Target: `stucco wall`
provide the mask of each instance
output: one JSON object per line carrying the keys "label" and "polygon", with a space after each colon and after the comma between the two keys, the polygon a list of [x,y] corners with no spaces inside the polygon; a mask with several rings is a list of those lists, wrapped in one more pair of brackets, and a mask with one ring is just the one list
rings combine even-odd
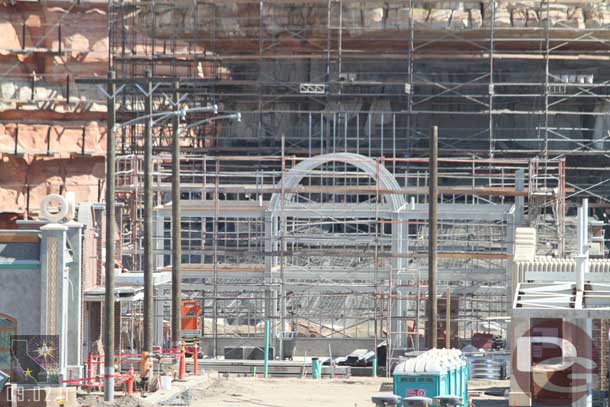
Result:
{"label": "stucco wall", "polygon": [[40,271],[37,269],[8,269],[0,265],[0,284],[2,288],[2,292],[0,296],[0,313],[8,315],[14,318],[18,321],[18,334],[23,335],[40,335]]}

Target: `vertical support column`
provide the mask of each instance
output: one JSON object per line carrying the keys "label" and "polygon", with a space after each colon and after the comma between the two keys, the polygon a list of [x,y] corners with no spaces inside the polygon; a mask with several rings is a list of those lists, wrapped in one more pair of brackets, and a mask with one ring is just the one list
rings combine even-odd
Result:
{"label": "vertical support column", "polygon": [[550,64],[551,42],[550,38],[551,32],[550,2],[546,1],[546,22],[544,30],[545,36],[545,43],[544,60],[545,66],[544,111],[544,147],[543,151],[545,160],[548,158],[549,118],[549,111],[550,89]]}
{"label": "vertical support column", "polygon": [[41,260],[41,320],[40,325],[42,335],[59,336],[59,373],[60,379],[66,377],[66,373],[69,349],[68,344],[68,302],[69,284],[65,261],[66,235],[67,227],[59,224],[49,224],[41,227],[41,251],[40,256]]}
{"label": "vertical support column", "polygon": [[273,236],[273,213],[269,210],[265,210],[263,222],[264,222],[264,245],[265,257],[264,261],[265,265],[265,282],[270,283],[271,279],[271,275],[273,267],[273,246],[272,242]]}
{"label": "vertical support column", "polygon": [[[582,204],[578,209],[577,252],[575,268],[576,274],[576,301],[575,308],[580,309],[584,308],[585,276],[589,269],[588,219],[588,199],[583,199]],[[580,330],[572,329],[568,334],[568,340],[575,345],[580,355],[592,356],[592,320],[587,318],[582,318],[569,321],[576,327],[580,328]],[[572,401],[572,406],[579,407],[590,407],[592,404],[592,376],[588,374],[586,378],[587,396]],[[585,339],[574,331],[586,332]]]}
{"label": "vertical support column", "polygon": [[488,120],[489,142],[489,157],[493,158],[495,154],[495,145],[494,122],[494,96],[495,92],[494,77],[494,66],[495,58],[494,54],[495,50],[495,31],[496,9],[496,1],[492,1],[488,3],[491,11],[490,26],[489,68],[488,104]]}
{"label": "vertical support column", "polygon": [[330,81],[331,65],[332,33],[331,29],[332,25],[331,24],[332,16],[331,11],[332,7],[332,0],[328,0],[327,9],[327,45],[326,49],[327,53],[326,58],[326,67],[324,83],[329,83]]}
{"label": "vertical support column", "polygon": [[218,226],[220,216],[219,199],[220,175],[220,159],[216,156],[215,163],[214,199],[214,212],[213,235],[213,314],[213,323],[212,327],[213,341],[213,353],[214,357],[218,357]]}
{"label": "vertical support column", "polygon": [[273,241],[272,243],[273,235],[273,215],[271,211],[267,210],[264,213],[264,249],[265,255],[264,262],[265,266],[264,275],[264,297],[265,301],[264,306],[264,320],[270,320],[273,316],[272,286],[273,280],[272,272],[273,268]]}
{"label": "vertical support column", "polygon": [[379,239],[380,223],[378,222],[379,218],[379,203],[381,199],[380,190],[380,185],[379,172],[381,163],[379,157],[375,163],[375,214],[374,218],[375,220],[375,241],[373,262],[374,264],[374,291],[373,295],[374,307],[373,321],[374,329],[374,343],[375,351],[377,354],[379,332],[382,331],[379,322],[379,300],[380,296],[379,289],[379,268],[380,264],[379,259]]}
{"label": "vertical support column", "polygon": [[[583,199],[582,204],[578,209],[577,247],[576,265],[575,269],[576,273],[576,287],[578,292],[584,292],[585,284],[585,275],[588,271],[589,265],[588,229],[588,199]],[[577,308],[580,304],[576,304]]]}
{"label": "vertical support column", "polygon": [[286,312],[285,272],[286,240],[286,234],[287,224],[285,213],[285,182],[286,170],[285,147],[285,138],[282,134],[281,143],[281,180],[280,203],[280,265],[280,286],[279,291],[280,299],[280,313],[279,317],[280,323],[279,334],[278,353],[280,360],[284,360],[284,336]]}
{"label": "vertical support column", "polygon": [[152,127],[152,114],[153,106],[152,95],[153,91],[151,73],[147,70],[146,75],[147,79],[145,101],[145,112],[146,118],[145,122],[144,143],[144,271],[144,308],[143,312],[144,316],[144,338],[143,351],[152,352],[153,344],[153,266],[153,253],[152,249],[153,241],[152,209],[153,205],[152,176],[152,158],[153,150]]}
{"label": "vertical support column", "polygon": [[70,294],[68,298],[67,316],[68,320],[68,341],[67,345],[70,350],[68,357],[68,366],[72,377],[82,377],[82,331],[81,327],[82,315],[82,295],[81,291],[82,285],[82,229],[83,225],[74,221],[69,221],[65,225],[68,229],[67,236],[72,252],[72,261],[69,265],[68,277],[70,286]]}
{"label": "vertical support column", "polygon": [[558,225],[559,245],[558,252],[559,250],[559,256],[565,256],[566,237],[565,230],[566,204],[566,159],[564,157],[559,160],[558,166],[559,178],[558,193],[556,205],[557,206],[556,213]]}
{"label": "vertical support column", "polygon": [[429,183],[429,242],[428,265],[428,306],[427,310],[428,316],[428,349],[436,348],[438,336],[438,315],[437,292],[437,212],[438,186],[438,176],[437,172],[438,168],[438,127],[433,125],[430,136],[430,155],[429,160],[430,166],[429,170],[430,174]]}
{"label": "vertical support column", "polygon": [[274,285],[274,268],[276,261],[275,253],[277,249],[275,239],[277,235],[277,223],[275,215],[272,211],[266,210],[264,214],[264,229],[265,267],[265,274],[264,278],[265,286],[265,305],[264,319],[270,322],[270,337],[275,337],[276,326],[275,322],[277,315],[277,294]]}
{"label": "vertical support column", "polygon": [[269,357],[270,335],[270,321],[267,319],[265,319],[264,324],[264,377],[266,378],[268,377]]}
{"label": "vertical support column", "polygon": [[[505,268],[507,273],[505,281],[506,281],[506,309],[507,315],[512,316],[512,304],[518,282],[518,275],[514,261],[515,243],[516,229],[518,225],[517,220],[519,207],[516,203],[514,212],[505,215],[506,233],[506,241],[505,248],[510,260],[504,260]],[[506,331],[506,348],[511,349],[512,341],[511,331],[512,321],[508,321]],[[523,216],[523,212],[521,209],[521,216]]]}
{"label": "vertical support column", "polygon": [[[181,304],[182,286],[181,263],[181,209],[180,202],[181,198],[180,189],[180,143],[179,130],[180,120],[177,113],[172,120],[172,140],[173,144],[172,159],[172,346],[175,347],[179,346],[181,338]],[[173,98],[175,105],[175,110],[179,110],[179,97],[178,92],[179,86],[179,82],[175,82]]]}
{"label": "vertical support column", "polygon": [[[531,406],[531,375],[526,375],[518,382],[513,373],[510,380],[509,406],[522,407],[527,407]],[[519,342],[519,338],[528,339],[530,326],[530,321],[528,317],[518,316],[513,316],[511,326],[512,346],[510,347],[512,356],[516,354],[517,345],[527,349],[520,349],[522,358],[524,354],[529,354],[528,349],[531,350],[531,343],[527,342]],[[515,363],[515,359],[513,359],[513,364],[512,368],[514,373],[519,368]],[[524,361],[531,364],[531,360]]]}
{"label": "vertical support column", "polygon": [[[392,214],[392,252],[398,256],[392,258],[392,269],[390,272],[390,299],[392,306],[390,330],[393,335],[389,335],[392,346],[391,348],[398,349],[404,347],[403,316],[405,306],[401,289],[401,283],[400,276],[402,271],[403,263],[402,255],[405,253],[403,241],[403,228],[398,211]],[[392,301],[392,295],[396,298]],[[391,359],[389,354],[387,360]]]}
{"label": "vertical support column", "polygon": [[446,293],[445,328],[445,349],[451,349],[451,289],[452,288],[448,287]]}
{"label": "vertical support column", "polygon": [[[265,46],[264,40],[265,36],[265,28],[264,24],[265,8],[264,0],[259,0],[258,44],[258,65],[257,67],[259,71],[257,73],[259,78],[263,78],[263,57]],[[262,113],[263,109],[263,94],[262,81],[258,80],[256,82],[256,87],[258,99],[257,114],[257,143],[259,148],[263,146],[264,139],[265,135],[264,134]]]}
{"label": "vertical support column", "polygon": [[114,241],[115,231],[115,142],[115,124],[116,120],[115,101],[116,88],[114,71],[108,72],[107,127],[106,190],[105,202],[106,206],[105,261],[105,298],[104,311],[105,325],[104,332],[105,374],[104,401],[114,401],[114,353],[115,349],[114,326],[115,311],[114,306],[114,265],[115,245]]}
{"label": "vertical support column", "polygon": [[[524,212],[525,204],[525,196],[521,195],[515,197],[515,223],[514,227],[525,226],[525,216]],[[518,169],[515,174],[515,188],[517,192],[525,192],[525,174],[524,169]]]}

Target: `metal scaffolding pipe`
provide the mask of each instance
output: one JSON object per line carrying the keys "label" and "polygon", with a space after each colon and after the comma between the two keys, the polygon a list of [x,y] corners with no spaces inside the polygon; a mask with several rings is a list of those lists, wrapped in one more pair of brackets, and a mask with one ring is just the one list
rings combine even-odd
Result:
{"label": "metal scaffolding pipe", "polygon": [[429,172],[430,176],[429,183],[429,242],[428,265],[428,292],[429,290],[427,313],[428,311],[428,349],[436,348],[438,336],[438,315],[437,292],[437,232],[438,220],[437,216],[438,184],[438,127],[433,125],[430,136],[430,151]]}
{"label": "metal scaffolding pipe", "polygon": [[144,145],[144,271],[144,308],[143,312],[144,316],[144,339],[143,350],[152,352],[153,346],[153,314],[154,310],[153,297],[154,290],[153,283],[153,230],[152,217],[153,197],[152,156],[153,152],[152,125],[152,114],[153,104],[152,97],[153,89],[150,70],[146,72],[147,80],[145,100],[145,114],[148,118],[145,120]]}
{"label": "metal scaffolding pipe", "polygon": [[451,349],[451,289],[449,286],[446,291],[446,303],[445,316],[445,349]]}
{"label": "metal scaffolding pipe", "polygon": [[[174,115],[172,122],[172,138],[173,142],[172,159],[172,345],[175,347],[179,346],[181,339],[181,297],[182,293],[181,256],[181,213],[180,172],[180,119],[178,115]],[[175,82],[173,98],[176,104],[174,109],[179,110],[179,82]]]}
{"label": "metal scaffolding pipe", "polygon": [[588,271],[589,265],[588,229],[588,199],[583,199],[582,206],[577,209],[577,219],[578,223],[577,234],[578,247],[577,248],[576,265],[575,269],[576,273],[576,287],[579,292],[584,292],[585,288],[585,275]]}

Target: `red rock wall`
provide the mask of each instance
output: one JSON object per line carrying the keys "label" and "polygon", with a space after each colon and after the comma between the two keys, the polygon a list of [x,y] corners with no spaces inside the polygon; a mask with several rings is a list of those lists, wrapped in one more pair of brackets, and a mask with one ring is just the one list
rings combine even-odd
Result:
{"label": "red rock wall", "polygon": [[29,159],[41,155],[58,155],[67,157],[71,154],[82,154],[101,155],[105,154],[106,138],[106,129],[103,125],[96,121],[81,123],[71,123],[70,119],[63,122],[52,121],[45,123],[34,124],[14,122],[0,123],[0,140],[1,152],[8,153],[14,153],[17,142],[17,152],[23,154]]}
{"label": "red rock wall", "polygon": [[75,192],[77,201],[96,201],[103,195],[104,157],[85,157],[57,158],[35,157],[31,162],[22,157],[6,156],[0,162],[0,207],[3,212],[25,213],[28,203],[28,191],[29,199],[30,216],[37,214],[40,203],[46,195],[53,193]]}
{"label": "red rock wall", "polygon": [[[257,52],[259,47],[258,36],[262,33],[264,40],[275,49],[299,51],[324,49],[329,27],[342,27],[342,41],[345,49],[356,50],[393,49],[392,41],[383,42],[383,35],[390,35],[394,31],[409,31],[409,15],[413,18],[414,29],[419,31],[417,37],[423,41],[428,40],[420,37],[425,31],[442,29],[457,30],[478,30],[491,27],[492,23],[497,28],[547,27],[569,28],[607,28],[610,24],[610,6],[607,1],[591,0],[584,2],[554,2],[547,8],[544,2],[529,0],[520,1],[502,0],[496,2],[497,8],[493,14],[489,8],[490,1],[465,0],[413,1],[404,0],[328,2],[324,0],[301,0],[267,1],[261,8],[258,0],[247,0],[215,2],[214,7],[200,3],[195,9],[191,0],[159,0],[155,2],[137,2],[143,11],[134,15],[133,26],[126,29],[150,36],[154,32],[159,39],[167,38],[195,36],[208,39],[214,33],[215,51],[219,53],[242,52]],[[299,31],[298,37],[289,33]],[[511,35],[509,30],[504,36]]]}
{"label": "red rock wall", "polygon": [[[0,3],[0,101],[0,213],[24,213],[29,206],[30,214],[35,216],[41,201],[47,194],[69,191],[76,192],[77,200],[96,202],[103,193],[104,161],[106,138],[104,103],[97,96],[97,91],[93,85],[76,85],[75,78],[106,76],[108,60],[107,7],[106,1],[84,1],[79,5],[64,1],[49,1],[46,6],[36,3],[18,1],[14,7],[8,2]],[[33,73],[36,79],[34,93],[30,87]],[[70,104],[65,100],[70,86]],[[14,155],[16,142],[18,155]]]}

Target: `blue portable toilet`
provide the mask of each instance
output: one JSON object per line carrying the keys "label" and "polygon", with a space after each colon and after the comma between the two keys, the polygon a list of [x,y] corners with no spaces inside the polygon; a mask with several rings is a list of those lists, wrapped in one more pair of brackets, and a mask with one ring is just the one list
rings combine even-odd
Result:
{"label": "blue portable toilet", "polygon": [[452,349],[448,351],[451,355],[452,363],[451,361],[454,382],[449,394],[461,397],[465,405],[467,405],[468,397],[468,377],[469,379],[468,363],[460,350]]}
{"label": "blue portable toilet", "polygon": [[468,376],[467,365],[460,350],[432,349],[414,358],[403,361],[396,367],[393,373],[394,394],[404,397],[422,396],[432,398],[437,396],[452,395],[461,397],[466,406],[468,402],[467,384]]}
{"label": "blue portable toilet", "polygon": [[448,370],[449,384],[449,392],[446,394],[441,394],[441,396],[446,395],[451,395],[461,397],[466,403],[468,396],[468,364],[461,351],[454,349],[449,350],[444,350],[444,354],[438,354],[438,357],[445,359],[446,357],[446,365]]}

